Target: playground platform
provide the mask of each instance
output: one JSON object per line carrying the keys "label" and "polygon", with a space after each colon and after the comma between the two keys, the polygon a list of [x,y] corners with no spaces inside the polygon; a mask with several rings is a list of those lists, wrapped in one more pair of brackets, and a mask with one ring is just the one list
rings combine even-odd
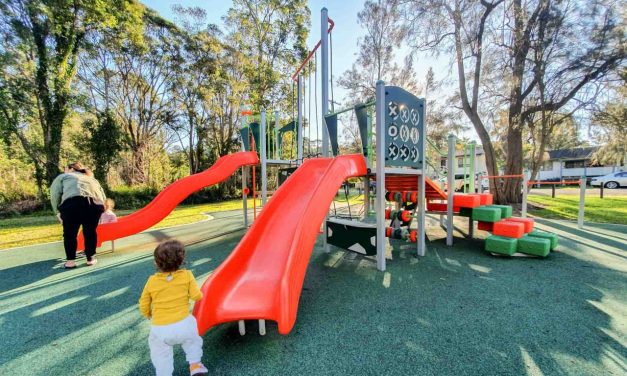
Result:
{"label": "playground platform", "polygon": [[[395,241],[385,272],[378,272],[374,260],[336,249],[324,254],[319,238],[313,252],[300,299],[299,314],[294,330],[287,336],[279,335],[275,323],[268,323],[268,335],[258,335],[256,322],[247,323],[247,336],[239,337],[237,323],[218,326],[204,335],[205,362],[213,375],[343,375],[546,374],[600,375],[625,373],[627,362],[627,226],[586,224],[586,230],[578,230],[574,222],[537,220],[537,227],[560,235],[560,247],[546,259],[494,257],[483,251],[483,240],[457,239],[453,248],[446,247],[435,217],[429,219],[427,256],[416,258],[414,247]],[[151,245],[170,236],[189,236],[189,242],[201,226],[205,233],[222,231],[227,234],[188,246],[188,265],[200,283],[225,259],[242,237],[241,217],[226,214],[206,222],[139,234],[117,244],[115,253],[101,255],[97,267],[62,271],[62,248],[54,244],[0,252],[0,323],[3,339],[0,343],[0,374],[109,375],[153,375],[147,344],[150,323],[140,316],[136,303],[146,278],[154,271]],[[187,375],[183,351],[175,352],[176,374]],[[455,224],[463,232],[466,220]]]}

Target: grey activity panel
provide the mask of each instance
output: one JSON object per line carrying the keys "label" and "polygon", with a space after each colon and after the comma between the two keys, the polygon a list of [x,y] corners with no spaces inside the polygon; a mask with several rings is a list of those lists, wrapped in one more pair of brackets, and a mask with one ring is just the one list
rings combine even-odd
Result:
{"label": "grey activity panel", "polygon": [[401,88],[394,86],[385,86],[385,109],[386,149],[386,158],[385,165],[389,167],[409,167],[422,169],[424,160],[423,140],[424,134],[425,100],[417,97]]}

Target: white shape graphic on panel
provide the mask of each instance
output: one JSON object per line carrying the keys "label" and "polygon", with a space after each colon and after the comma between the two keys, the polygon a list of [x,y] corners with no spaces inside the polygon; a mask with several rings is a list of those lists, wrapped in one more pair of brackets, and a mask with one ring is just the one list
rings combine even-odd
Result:
{"label": "white shape graphic on panel", "polygon": [[409,118],[409,111],[406,106],[402,106],[400,115],[401,119],[404,123],[408,122]]}
{"label": "white shape graphic on panel", "polygon": [[411,155],[410,157],[413,162],[418,162],[419,158],[419,152],[417,147],[415,145],[411,150]]}
{"label": "white shape graphic on panel", "polygon": [[392,138],[392,139],[396,139],[398,135],[398,128],[396,124],[393,123],[389,126],[388,131],[388,136]]}
{"label": "white shape graphic on panel", "polygon": [[413,144],[418,144],[419,138],[419,133],[417,128],[411,128],[410,133],[410,138]]}
{"label": "white shape graphic on panel", "polygon": [[388,116],[393,119],[395,120],[398,116],[398,105],[394,102],[389,102],[388,107]]}
{"label": "white shape graphic on panel", "polygon": [[403,124],[400,128],[400,137],[403,142],[407,142],[410,136],[410,132],[408,127],[407,126]]}
{"label": "white shape graphic on panel", "polygon": [[400,157],[403,161],[407,161],[409,159],[410,155],[410,150],[408,146],[406,145],[402,145],[400,149]]}
{"label": "white shape graphic on panel", "polygon": [[399,156],[399,150],[398,146],[395,143],[391,143],[388,147],[388,155],[392,160],[396,160]]}
{"label": "white shape graphic on panel", "polygon": [[412,108],[410,117],[411,119],[411,123],[415,126],[417,126],[419,122],[420,118],[420,116],[417,110]]}

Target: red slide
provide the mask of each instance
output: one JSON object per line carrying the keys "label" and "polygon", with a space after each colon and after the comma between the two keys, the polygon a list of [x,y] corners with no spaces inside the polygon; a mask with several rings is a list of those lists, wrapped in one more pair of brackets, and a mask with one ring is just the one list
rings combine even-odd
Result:
{"label": "red slide", "polygon": [[[222,157],[208,169],[202,172],[180,179],[169,185],[163,190],[147,205],[139,210],[121,218],[116,223],[102,224],[97,227],[97,247],[103,242],[117,239],[138,233],[147,229],[161,221],[181,202],[192,193],[201,189],[218,183],[230,177],[239,167],[258,164],[259,160],[256,152],[239,152]],[[84,240],[81,232],[78,238],[78,250],[84,250]]]}
{"label": "red slide", "polygon": [[322,222],[337,191],[345,180],[350,177],[365,175],[367,168],[362,154],[330,158],[311,159],[304,162],[275,193],[232,253],[214,272],[201,287],[204,298],[195,304],[193,312],[197,320],[199,333],[203,334],[211,327],[221,323],[242,320],[263,319],[277,321],[280,334],[288,334],[294,325],[302,286],[311,253]]}

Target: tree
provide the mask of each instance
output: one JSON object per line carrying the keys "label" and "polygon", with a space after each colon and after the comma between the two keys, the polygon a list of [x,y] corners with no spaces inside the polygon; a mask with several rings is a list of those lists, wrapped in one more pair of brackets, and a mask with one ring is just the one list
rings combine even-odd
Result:
{"label": "tree", "polygon": [[602,108],[596,111],[593,118],[593,122],[596,126],[594,129],[594,138],[601,144],[601,148],[596,152],[594,158],[597,162],[604,163],[616,163],[623,166],[627,166],[627,69],[623,69],[620,73],[620,79],[618,83],[609,87],[611,94],[609,101],[604,104]]}
{"label": "tree", "polygon": [[405,36],[405,28],[396,21],[400,17],[399,1],[370,0],[365,2],[364,7],[358,14],[358,24],[365,29],[365,35],[358,41],[359,49],[356,60],[351,69],[345,72],[337,83],[349,91],[348,97],[355,102],[364,102],[375,97],[376,82],[383,79],[387,84],[400,86],[411,92],[418,93],[420,89],[413,71],[413,61],[411,56],[406,56],[402,68],[395,61],[394,49],[398,49]]}
{"label": "tree", "polygon": [[[611,0],[565,2],[549,0],[539,0],[524,3],[520,0],[511,1],[442,0],[436,1],[414,0],[406,3],[404,24],[408,29],[415,48],[440,53],[449,53],[457,68],[459,89],[459,98],[463,111],[471,122],[483,144],[489,175],[498,175],[495,150],[489,135],[488,126],[492,116],[504,109],[508,112],[505,175],[521,174],[523,166],[523,131],[530,118],[539,114],[549,120],[553,113],[572,110],[578,101],[589,102],[591,87],[613,72],[625,60],[625,43],[624,28],[617,27],[620,2]],[[518,202],[520,198],[520,180],[507,179],[502,187],[490,186],[497,202]]]}
{"label": "tree", "polygon": [[87,150],[92,157],[94,162],[94,176],[108,189],[107,178],[108,172],[112,164],[119,159],[119,154],[124,148],[122,131],[110,109],[97,115],[96,120],[90,119],[84,121],[82,126],[87,137],[83,139],[82,145],[84,150]]}
{"label": "tree", "polygon": [[[144,16],[143,43],[124,41],[120,44],[110,40],[106,34],[101,37],[101,45],[106,51],[95,50],[95,54],[86,57],[80,73],[81,82],[90,98],[90,107],[96,114],[110,110],[123,130],[125,143],[131,155],[130,162],[126,163],[122,178],[129,184],[146,183],[149,175],[148,167],[153,153],[162,153],[167,127],[176,121],[176,103],[172,102],[171,88],[175,83],[176,67],[182,64],[182,58],[179,53],[181,41],[181,34],[177,27],[152,11],[145,11]],[[155,148],[155,144],[159,144],[160,148]]]}
{"label": "tree", "polygon": [[286,81],[281,79],[289,70],[306,57],[306,41],[308,33],[307,27],[310,21],[309,9],[305,0],[234,0],[225,18],[232,45],[246,57],[245,78],[250,87],[249,101],[254,112],[258,112],[263,108],[278,108],[280,101],[291,89]]}
{"label": "tree", "polygon": [[[110,29],[125,33],[129,39],[139,39],[143,6],[135,1],[110,2],[102,0],[83,1],[79,0],[8,0],[0,3],[0,24],[2,63],[2,74],[0,78],[0,91],[3,97],[0,103],[1,125],[20,140],[22,146],[35,165],[37,179],[40,185],[46,180],[49,184],[59,172],[60,155],[64,124],[72,108],[72,84],[78,68],[78,56],[85,47],[88,35],[99,30]],[[24,132],[36,122],[40,128],[41,143],[28,140]]]}
{"label": "tree", "polygon": [[209,135],[210,108],[214,93],[215,80],[222,69],[222,60],[218,65],[218,56],[223,47],[217,36],[221,33],[216,26],[206,24],[206,12],[200,8],[174,6],[173,10],[179,19],[178,23],[182,25],[183,37],[183,42],[178,48],[180,64],[174,65],[175,75],[170,86],[170,94],[176,102],[176,106],[179,113],[178,120],[169,125],[179,140],[181,148],[187,154],[190,173],[195,173],[207,167],[208,162],[205,153]]}

